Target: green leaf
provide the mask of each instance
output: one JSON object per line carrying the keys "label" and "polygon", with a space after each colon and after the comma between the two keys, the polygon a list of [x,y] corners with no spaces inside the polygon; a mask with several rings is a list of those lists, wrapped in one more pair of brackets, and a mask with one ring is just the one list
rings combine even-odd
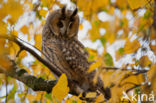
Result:
{"label": "green leaf", "polygon": [[123,21],[120,21],[120,25],[121,27],[125,24],[124,23]]}
{"label": "green leaf", "polygon": [[108,53],[107,52],[104,56],[104,61],[107,66],[113,66],[113,60],[112,56]]}
{"label": "green leaf", "polygon": [[51,93],[46,93],[45,96],[47,99],[52,100],[51,95]]}
{"label": "green leaf", "polygon": [[1,97],[0,98],[1,99],[3,99],[7,96],[3,96]]}
{"label": "green leaf", "polygon": [[94,23],[97,27],[98,26],[100,22],[99,21],[95,21]]}
{"label": "green leaf", "polygon": [[107,42],[106,38],[102,37],[101,39],[100,37],[100,40],[103,46],[105,46],[106,42]]}
{"label": "green leaf", "polygon": [[17,89],[15,85],[14,85],[13,89],[9,92],[11,93],[8,93],[8,97],[7,98],[8,100],[13,99]]}
{"label": "green leaf", "polygon": [[119,51],[119,52],[121,56],[124,52],[124,48],[120,48]]}
{"label": "green leaf", "polygon": [[147,10],[145,14],[144,15],[144,19],[147,19],[152,16],[152,12],[148,10]]}
{"label": "green leaf", "polygon": [[77,101],[73,100],[72,103],[77,103]]}

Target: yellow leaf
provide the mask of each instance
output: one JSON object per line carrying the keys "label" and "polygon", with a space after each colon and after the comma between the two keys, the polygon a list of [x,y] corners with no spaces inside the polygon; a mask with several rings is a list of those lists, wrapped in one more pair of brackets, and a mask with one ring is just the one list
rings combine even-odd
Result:
{"label": "yellow leaf", "polygon": [[155,64],[153,65],[152,65],[150,69],[147,73],[149,81],[151,82],[151,85],[155,95],[156,95],[156,81],[155,83],[156,79],[156,64]]}
{"label": "yellow leaf", "polygon": [[41,49],[41,42],[42,38],[41,34],[36,34],[34,38],[35,40],[35,47],[37,47],[40,51]]}
{"label": "yellow leaf", "polygon": [[156,34],[155,36],[156,32],[156,31],[153,27],[151,30],[150,40],[156,40]]}
{"label": "yellow leaf", "polygon": [[4,39],[0,39],[0,67],[1,67],[6,70],[10,70],[11,68],[11,63],[9,59],[8,58],[9,50],[10,49],[5,47],[6,44],[6,40]]}
{"label": "yellow leaf", "polygon": [[16,55],[16,52],[14,48],[12,47],[10,47],[9,50],[10,54],[10,58],[13,59],[15,59]]}
{"label": "yellow leaf", "polygon": [[[42,68],[40,64],[41,63],[36,63],[31,66],[33,70],[34,74],[35,75],[39,75],[39,73],[40,73]],[[44,72],[41,73],[44,74]],[[45,69],[45,71],[46,71],[46,70]]]}
{"label": "yellow leaf", "polygon": [[20,58],[24,58],[26,55],[27,57],[27,55],[26,51],[22,51],[19,55]]}
{"label": "yellow leaf", "polygon": [[97,59],[97,51],[93,49],[87,49],[89,53],[89,61],[93,61]]}
{"label": "yellow leaf", "polygon": [[95,98],[96,96],[96,92],[90,92],[86,94],[86,98]]}
{"label": "yellow leaf", "polygon": [[153,92],[154,90],[154,95],[156,95],[156,81],[155,83],[156,79],[156,73],[155,71],[155,75],[151,84],[152,86]]}
{"label": "yellow leaf", "polygon": [[31,74],[33,72],[29,69],[31,68],[25,68],[25,70],[29,73],[27,74]]}
{"label": "yellow leaf", "polygon": [[9,51],[10,57],[11,59],[15,59],[17,54],[20,49],[18,45],[14,43],[11,43],[10,41],[9,46]]}
{"label": "yellow leaf", "polygon": [[141,67],[146,67],[150,65],[152,63],[147,56],[143,56],[140,58],[140,62],[139,62]]}
{"label": "yellow leaf", "polygon": [[44,17],[46,16],[47,12],[47,10],[41,9],[39,12],[40,15]]}
{"label": "yellow leaf", "polygon": [[81,23],[80,25],[80,30],[82,30],[83,29],[83,25]]}
{"label": "yellow leaf", "polygon": [[101,93],[96,99],[96,103],[102,103],[100,102],[104,101],[104,97]]}
{"label": "yellow leaf", "polygon": [[152,65],[150,69],[147,73],[147,74],[149,81],[152,81],[154,76],[156,72],[156,64],[154,65]]}
{"label": "yellow leaf", "polygon": [[151,49],[154,53],[156,56],[156,45],[154,45],[150,44],[150,47]]}
{"label": "yellow leaf", "polygon": [[116,2],[119,7],[122,8],[126,8],[127,6],[127,0],[117,0]]}
{"label": "yellow leaf", "polygon": [[14,30],[13,33],[13,35],[17,37],[18,36],[18,32]]}
{"label": "yellow leaf", "polygon": [[0,35],[6,35],[7,31],[7,24],[5,23],[0,21]]}
{"label": "yellow leaf", "polygon": [[10,60],[5,56],[4,55],[0,55],[0,68],[1,66],[3,70],[4,68],[6,72],[7,71],[11,70],[12,64]]}
{"label": "yellow leaf", "polygon": [[55,75],[54,77],[54,73],[53,75],[50,70],[47,68],[46,69],[44,65],[41,66],[42,69],[40,71],[42,74],[48,77],[48,80],[56,80]]}
{"label": "yellow leaf", "polygon": [[41,0],[41,1],[43,5],[44,6],[49,8],[54,4],[55,0]]}
{"label": "yellow leaf", "polygon": [[36,98],[35,99],[36,101],[40,101],[41,99],[41,97],[43,101],[45,92],[37,92]]}
{"label": "yellow leaf", "polygon": [[110,34],[108,38],[109,43],[112,44],[113,43],[115,39],[115,35],[114,34]]}
{"label": "yellow leaf", "polygon": [[[102,80],[103,82],[105,87],[111,86],[110,85],[112,81],[112,76],[113,72],[111,71],[103,71],[102,74]],[[116,79],[116,78],[115,77],[115,79]]]}
{"label": "yellow leaf", "polygon": [[138,84],[142,84],[140,83],[144,82],[144,78],[143,74],[138,74],[140,75],[135,75],[137,76],[133,75],[128,78],[121,81],[122,82],[121,85],[124,84],[126,85],[125,83],[127,83],[127,84],[127,88],[129,86],[133,86],[128,84],[130,82],[131,83]]}
{"label": "yellow leaf", "polygon": [[35,100],[35,95],[29,94],[26,95],[30,103],[34,102]]}
{"label": "yellow leaf", "polygon": [[28,33],[28,28],[25,24],[20,30],[22,33],[23,31],[23,35],[24,34]]}
{"label": "yellow leaf", "polygon": [[9,53],[9,49],[7,48],[5,48],[6,42],[6,40],[4,39],[0,39],[0,55],[4,55]]}
{"label": "yellow leaf", "polygon": [[128,2],[131,8],[133,9],[137,9],[137,8],[145,6],[145,4],[146,4],[148,0],[128,0]]}
{"label": "yellow leaf", "polygon": [[[106,8],[104,7],[107,6],[109,4],[109,0],[72,0],[72,1],[77,3],[77,5],[80,9],[80,10],[84,11],[84,16],[88,17],[87,16],[89,17],[90,14],[94,14],[94,13],[98,12],[99,8],[100,9]],[[95,4],[97,5],[94,5]]]}
{"label": "yellow leaf", "polygon": [[23,12],[23,4],[19,1],[21,0],[7,0],[7,2],[3,3],[1,3],[2,7],[0,8],[0,12],[1,16],[0,14],[0,20],[4,19],[4,17],[6,17],[8,15],[12,16],[6,21],[9,21],[9,23],[13,24],[18,20],[19,16],[21,16]]}
{"label": "yellow leaf", "polygon": [[63,99],[64,97],[65,99],[65,95],[66,97],[69,91],[68,83],[67,78],[65,74],[62,74],[59,79],[57,83],[53,88],[52,93],[52,99],[54,97],[55,98],[59,101],[61,102]]}
{"label": "yellow leaf", "polygon": [[[73,96],[69,98],[64,102],[67,103],[87,103],[83,101],[77,96]],[[72,102],[75,101],[77,102]]]}
{"label": "yellow leaf", "polygon": [[[124,91],[124,89],[119,87],[119,86],[114,86],[113,88],[111,88],[111,94],[113,95],[111,97],[113,97],[110,99],[110,103],[122,103],[122,102],[120,102],[120,97],[122,96],[122,92]],[[124,102],[123,103],[124,103]]]}
{"label": "yellow leaf", "polygon": [[103,60],[99,60],[94,63],[92,64],[91,65],[88,70],[88,72],[92,72],[93,71],[97,68],[101,66],[101,61]]}
{"label": "yellow leaf", "polygon": [[132,42],[129,40],[127,40],[124,47],[124,52],[127,53],[127,54],[136,52],[138,49],[139,47],[140,49],[140,44],[137,40],[133,40]]}

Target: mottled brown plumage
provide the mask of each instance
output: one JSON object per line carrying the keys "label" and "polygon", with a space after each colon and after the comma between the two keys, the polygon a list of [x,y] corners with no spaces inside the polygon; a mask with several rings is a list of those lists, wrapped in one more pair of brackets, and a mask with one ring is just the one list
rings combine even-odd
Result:
{"label": "mottled brown plumage", "polygon": [[88,60],[88,53],[85,49],[83,45],[78,39],[77,36],[79,25],[79,18],[77,14],[77,9],[73,10],[75,11],[68,10],[64,7],[51,13],[49,15],[44,26],[42,36],[42,50],[45,55],[45,58],[57,68],[61,73],[65,73],[69,79],[77,83],[80,87],[82,89],[85,91],[90,91],[88,90],[95,91],[99,88],[103,88],[103,85],[101,81],[97,84],[99,85],[98,87],[94,85],[93,84],[93,78],[95,73],[93,73],[93,72],[89,74],[87,71],[90,65],[90,63]]}

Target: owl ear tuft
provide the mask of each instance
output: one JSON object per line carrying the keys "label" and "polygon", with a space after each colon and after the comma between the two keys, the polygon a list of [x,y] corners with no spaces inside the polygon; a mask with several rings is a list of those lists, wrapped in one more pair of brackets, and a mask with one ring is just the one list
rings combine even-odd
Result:
{"label": "owl ear tuft", "polygon": [[65,16],[66,6],[63,6],[61,10],[62,14],[62,16],[66,17]]}
{"label": "owl ear tuft", "polygon": [[73,11],[73,15],[72,13],[71,18],[73,18],[77,13],[78,12],[78,8],[77,8]]}

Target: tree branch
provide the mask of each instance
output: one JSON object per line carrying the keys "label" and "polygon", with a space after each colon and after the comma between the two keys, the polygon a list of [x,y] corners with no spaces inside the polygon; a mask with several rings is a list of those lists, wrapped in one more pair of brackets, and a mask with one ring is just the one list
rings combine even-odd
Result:
{"label": "tree branch", "polygon": [[[17,79],[18,80],[22,82],[35,91],[44,91],[51,92],[51,90],[53,87],[53,81],[47,81],[41,78],[36,78],[35,76],[29,75],[24,69],[20,69],[18,66],[19,69],[16,69],[20,71],[16,71],[8,72],[2,71],[6,69],[4,68],[1,69],[1,66],[0,68],[0,74],[1,72],[6,74],[7,74],[7,75]],[[57,72],[57,68],[50,63],[42,57],[36,53],[33,49],[25,45],[19,40],[16,37],[12,36],[0,36],[2,38],[7,39],[11,41],[16,43],[18,46],[24,50],[25,50],[30,53],[38,60],[50,69],[53,73],[59,77],[60,75],[61,77],[61,73],[58,70]],[[75,82],[68,79],[68,85],[70,89],[70,90],[69,94],[70,93],[74,95],[79,95],[79,94],[84,92],[85,91],[81,89]],[[13,68],[11,69],[15,69],[15,68],[13,65]],[[14,65],[15,65],[15,61],[11,61],[14,62]],[[21,73],[23,74],[20,74]],[[18,75],[19,74],[21,75]]]}
{"label": "tree branch", "polygon": [[122,68],[112,67],[101,67],[101,69],[110,70],[115,70],[128,71],[135,72],[134,75],[135,75],[148,72],[148,70],[143,70],[131,69],[127,69],[123,68],[122,70]]}
{"label": "tree branch", "polygon": [[42,78],[41,77],[39,78],[36,77],[28,74],[26,70],[25,72],[25,70],[20,68],[16,65],[15,61],[11,60],[12,67],[11,70],[6,70],[5,68],[1,67],[0,68],[1,72],[2,70],[5,75],[6,73],[6,75],[16,79],[22,82],[26,85],[31,88],[35,91],[47,91],[45,92],[50,93],[52,89],[55,85],[57,81],[55,80],[45,80]]}
{"label": "tree branch", "polygon": [[127,90],[126,89],[126,93],[127,93],[132,90],[141,86],[141,84],[137,85],[136,85],[132,87]]}
{"label": "tree branch", "polygon": [[58,69],[54,67],[56,66],[54,66],[48,62],[48,61],[44,59],[33,50],[30,48],[26,46],[16,38],[14,38],[13,41],[17,44],[24,50],[28,51],[30,53],[38,60],[50,69],[53,73],[59,77],[60,75],[61,77],[61,73],[57,70]]}

